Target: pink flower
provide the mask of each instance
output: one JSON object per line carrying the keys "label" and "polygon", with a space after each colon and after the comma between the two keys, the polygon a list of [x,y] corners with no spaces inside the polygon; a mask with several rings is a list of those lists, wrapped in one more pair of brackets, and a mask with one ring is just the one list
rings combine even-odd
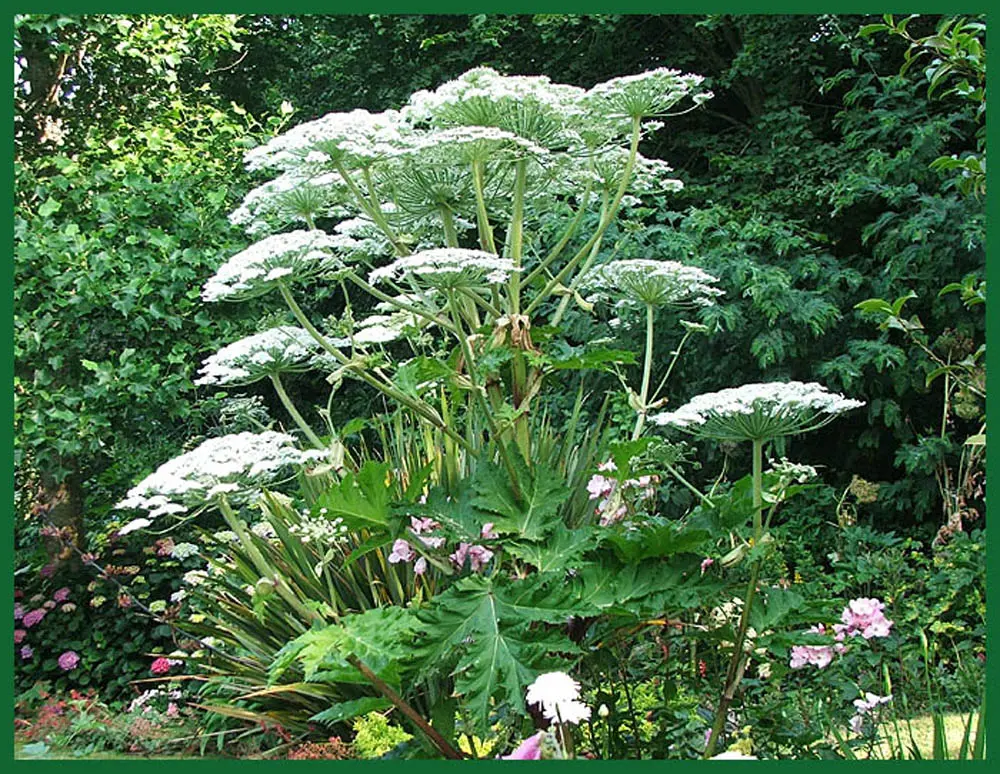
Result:
{"label": "pink flower", "polygon": [[14,608],[14,620],[16,621],[21,620],[24,616],[24,609],[22,603],[15,603]]}
{"label": "pink flower", "polygon": [[[840,645],[829,646],[825,645],[807,645],[803,646],[793,646],[791,650],[791,659],[789,663],[790,667],[797,669],[807,665],[813,665],[820,669],[824,668],[830,664],[835,653],[842,653],[847,649]],[[808,629],[807,632],[822,635],[827,633],[824,624],[820,623]]]}
{"label": "pink flower", "polygon": [[416,553],[407,541],[402,539],[397,539],[393,544],[392,550],[388,557],[388,561],[393,564],[401,562],[410,562],[416,557]]}
{"label": "pink flower", "polygon": [[483,525],[481,531],[481,537],[484,539],[496,539],[500,536],[494,531],[494,523],[490,522]]}
{"label": "pink flower", "polygon": [[167,717],[178,717],[179,711],[176,703],[170,702],[165,713]]}
{"label": "pink flower", "polygon": [[415,534],[422,534],[426,532],[432,531],[442,526],[437,522],[430,518],[417,518],[411,516],[411,528]]}
{"label": "pink flower", "polygon": [[32,658],[34,653],[33,649],[29,646],[25,645],[20,649],[19,654],[23,660],[28,660]]}
{"label": "pink flower", "polygon": [[616,483],[614,479],[611,479],[599,474],[595,474],[590,480],[587,485],[587,490],[589,494],[589,499],[593,500],[607,497],[613,492]]}
{"label": "pink flower", "polygon": [[446,540],[444,537],[437,537],[419,536],[418,539],[425,545],[432,549],[440,549],[445,544]]}
{"label": "pink flower", "polygon": [[452,561],[460,570],[464,565],[468,557],[471,570],[476,573],[483,568],[492,558],[495,553],[481,545],[475,545],[464,542],[461,542],[455,552],[449,556]]}
{"label": "pink flower", "polygon": [[76,668],[79,663],[80,659],[79,655],[73,651],[66,651],[58,657],[58,666],[64,671],[70,671],[75,668]]}
{"label": "pink flower", "polygon": [[51,610],[55,608],[56,604],[55,600],[47,600],[43,605],[44,610]]}
{"label": "pink flower", "polygon": [[32,610],[25,614],[22,622],[25,628],[30,628],[43,620],[46,614],[44,609],[39,608],[39,609]]}
{"label": "pink flower", "polygon": [[866,640],[877,637],[881,638],[889,635],[893,622],[887,619],[883,612],[885,605],[877,599],[871,598],[858,598],[850,601],[841,616],[842,623],[833,625],[837,640],[842,641],[847,637],[854,637],[860,635]]}
{"label": "pink flower", "polygon": [[60,603],[65,601],[69,598],[70,594],[70,589],[67,587],[63,587],[54,592],[52,598],[54,602]]}
{"label": "pink flower", "polygon": [[541,744],[542,740],[545,735],[546,731],[539,731],[534,735],[526,739],[508,756],[501,756],[501,759],[508,760],[541,760]]}
{"label": "pink flower", "polygon": [[414,575],[422,575],[426,572],[428,564],[426,558],[421,556],[416,561],[414,565]]}
{"label": "pink flower", "polygon": [[48,577],[52,576],[55,572],[56,568],[54,564],[50,563],[42,567],[38,574],[42,577]]}
{"label": "pink flower", "polygon": [[153,674],[160,675],[166,674],[170,671],[172,664],[171,660],[163,657],[159,657],[153,661],[150,670]]}
{"label": "pink flower", "polygon": [[700,566],[701,570],[701,573],[703,576],[706,571],[715,561],[711,558],[707,557],[701,562]]}
{"label": "pink flower", "polygon": [[26,638],[27,632],[25,629],[15,629],[14,634],[14,643],[19,644]]}
{"label": "pink flower", "polygon": [[616,465],[613,460],[609,460],[606,462],[598,465],[598,470],[604,472],[614,472],[618,470]]}

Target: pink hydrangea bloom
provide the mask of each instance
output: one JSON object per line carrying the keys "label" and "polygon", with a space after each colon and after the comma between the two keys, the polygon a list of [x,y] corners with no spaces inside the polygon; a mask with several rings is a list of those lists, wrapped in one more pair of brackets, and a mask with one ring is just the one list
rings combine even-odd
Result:
{"label": "pink hydrangea bloom", "polygon": [[416,557],[416,553],[407,541],[402,539],[397,539],[393,544],[392,550],[388,557],[388,561],[393,564],[401,562],[410,562]]}
{"label": "pink hydrangea bloom", "polygon": [[80,657],[75,651],[66,651],[58,657],[58,666],[64,671],[70,671],[75,668],[76,668],[80,661]]}
{"label": "pink hydrangea bloom", "polygon": [[15,629],[14,634],[14,642],[16,645],[21,643],[25,638],[28,632],[24,629]]}
{"label": "pink hydrangea bloom", "polygon": [[58,603],[66,601],[70,595],[70,589],[67,587],[63,587],[54,592],[52,597],[53,601]]}
{"label": "pink hydrangea bloom", "polygon": [[885,606],[880,600],[872,598],[858,598],[850,601],[841,616],[842,623],[833,625],[837,640],[842,641],[847,637],[861,636],[865,639],[887,637],[893,624],[883,613]]}
{"label": "pink hydrangea bloom", "polygon": [[541,760],[541,746],[542,740],[545,735],[546,731],[539,731],[534,735],[525,739],[509,756],[501,756],[501,759],[508,760]]}
{"label": "pink hydrangea bloom", "polygon": [[170,671],[172,664],[171,660],[163,657],[159,657],[153,661],[150,670],[153,674],[160,675],[166,674]]}
{"label": "pink hydrangea bloom", "polygon": [[25,628],[30,628],[43,620],[46,614],[45,610],[41,608],[32,610],[24,614],[22,622]]}

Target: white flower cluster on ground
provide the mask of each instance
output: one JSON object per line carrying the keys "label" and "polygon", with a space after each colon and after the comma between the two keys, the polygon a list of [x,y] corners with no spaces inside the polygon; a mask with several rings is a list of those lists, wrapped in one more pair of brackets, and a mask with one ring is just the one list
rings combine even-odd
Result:
{"label": "white flower cluster on ground", "polygon": [[278,373],[304,371],[310,368],[314,357],[320,348],[316,340],[304,329],[292,326],[279,326],[244,338],[224,347],[204,361],[195,384],[206,385],[246,385]]}
{"label": "white flower cluster on ground", "polygon": [[656,307],[681,304],[706,305],[713,303],[715,297],[722,295],[724,291],[712,286],[719,279],[698,268],[673,261],[662,261],[646,259],[629,259],[612,261],[593,268],[581,277],[580,288],[591,293],[590,299],[613,298],[627,305],[642,304]]}
{"label": "white flower cluster on ground", "polygon": [[279,281],[299,280],[341,270],[345,266],[333,251],[354,249],[353,240],[343,235],[330,235],[320,230],[298,230],[267,237],[228,259],[204,285],[202,296],[204,301],[239,300],[267,292]]}
{"label": "white flower cluster on ground", "polygon": [[432,287],[451,288],[479,284],[484,280],[488,283],[494,284],[505,283],[515,268],[512,261],[484,251],[459,248],[437,248],[416,253],[398,259],[386,266],[373,270],[369,276],[369,281],[374,284],[388,280],[410,279]]}
{"label": "white flower cluster on ground", "polygon": [[165,463],[128,492],[126,498],[116,505],[116,509],[145,510],[147,515],[126,525],[119,532],[123,534],[149,525],[151,520],[163,515],[184,513],[208,504],[222,494],[234,502],[246,501],[259,494],[261,488],[278,480],[294,468],[325,456],[321,451],[302,451],[295,447],[293,437],[284,433],[266,431],[261,433],[240,433],[208,439],[194,449]]}
{"label": "white flower cluster on ground", "polygon": [[865,403],[829,391],[819,383],[785,382],[755,383],[696,396],[690,402],[673,412],[665,412],[651,416],[650,421],[659,425],[669,425],[699,435],[720,440],[762,440],[809,431],[825,424],[841,413],[860,407]]}

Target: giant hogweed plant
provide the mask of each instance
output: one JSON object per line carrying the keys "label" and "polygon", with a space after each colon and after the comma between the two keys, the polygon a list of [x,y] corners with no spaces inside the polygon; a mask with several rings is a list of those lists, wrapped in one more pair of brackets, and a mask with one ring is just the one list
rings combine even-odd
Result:
{"label": "giant hogweed plant", "polygon": [[[693,266],[650,258],[606,261],[603,250],[616,219],[645,192],[677,189],[668,166],[638,154],[640,139],[667,118],[709,99],[698,77],[661,69],[580,89],[536,77],[505,77],[481,67],[431,92],[417,92],[401,111],[334,113],[297,127],[246,154],[248,168],[281,174],[249,194],[232,219],[263,238],[222,265],[203,287],[205,301],[237,301],[269,295],[282,298],[296,324],[275,326],[225,347],[204,362],[200,383],[235,387],[268,379],[310,450],[298,451],[291,435],[269,431],[214,439],[167,464],[131,491],[122,506],[147,510],[124,529],[152,528],[154,519],[189,519],[208,508],[219,509],[234,538],[199,581],[207,610],[213,594],[226,601],[215,615],[216,629],[252,658],[234,658],[253,676],[240,699],[295,695],[302,706],[333,702],[313,718],[330,723],[393,705],[436,753],[459,758],[455,729],[481,737],[502,727],[512,741],[528,731],[527,687],[542,673],[569,669],[616,628],[656,625],[702,603],[717,583],[698,570],[702,545],[735,520],[682,478],[678,448],[643,434],[686,341],[705,327],[688,321],[655,389],[653,353],[656,320],[680,309],[711,305],[719,294],[714,277]],[[773,438],[808,430],[854,404],[819,389],[818,385],[755,385],[742,402],[724,407],[737,436],[754,440],[754,541],[761,543],[762,445]],[[612,371],[622,380],[635,418],[628,440],[607,447],[602,429],[583,430],[587,393],[581,379],[567,437],[560,439],[540,400],[547,385],[563,386],[568,371]],[[333,420],[332,397],[345,378],[360,380],[393,407],[377,424],[401,427],[415,442],[398,455],[383,428],[382,462],[363,448],[349,449]],[[586,342],[576,347],[557,337],[569,304],[594,312],[613,302],[619,321],[643,319],[646,343],[636,390],[620,369],[637,361],[633,353]],[[322,371],[332,389],[322,428],[313,427],[284,387],[283,374]],[[683,519],[656,515],[656,486],[664,470],[697,495],[700,505]],[[321,284],[341,291],[345,313],[337,320],[312,320],[302,305],[303,289]],[[299,470],[305,514],[267,492]],[[240,632],[240,611],[251,612],[264,628],[250,637]],[[257,535],[247,524],[259,507],[275,535]],[[569,212],[554,240],[536,238],[551,227],[551,212]],[[740,669],[731,668],[718,716],[724,718]],[[357,292],[371,296],[375,314],[355,319]],[[672,424],[719,424],[711,406],[704,422],[677,414]],[[265,665],[271,686],[258,686]],[[315,541],[306,551],[303,530]]]}

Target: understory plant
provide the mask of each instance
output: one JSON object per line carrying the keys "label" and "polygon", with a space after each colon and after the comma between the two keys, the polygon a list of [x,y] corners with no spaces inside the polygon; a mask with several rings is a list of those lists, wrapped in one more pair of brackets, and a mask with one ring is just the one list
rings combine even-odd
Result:
{"label": "understory plant", "polygon": [[[763,447],[778,439],[814,429],[861,403],[799,381],[749,385],[697,398],[676,412],[662,413],[671,374],[688,338],[713,332],[698,316],[721,300],[716,278],[692,264],[641,257],[618,258],[638,225],[629,216],[644,195],[679,189],[666,164],[640,155],[640,142],[670,118],[711,98],[699,77],[663,68],[582,88],[477,68],[431,92],[417,92],[400,111],[333,113],[300,125],[246,154],[247,169],[278,174],[250,193],[231,218],[261,239],[225,262],[203,286],[205,302],[282,299],[285,307],[257,331],[206,358],[199,382],[227,388],[269,380],[288,416],[290,433],[269,428],[212,438],[166,464],[131,490],[118,507],[143,512],[119,531],[161,530],[216,512],[227,524],[204,552],[209,565],[188,578],[201,632],[210,645],[206,705],[232,718],[260,722],[261,712],[288,729],[318,722],[339,730],[354,717],[385,711],[411,735],[407,755],[461,758],[514,749],[513,758],[600,755],[590,698],[604,690],[608,654],[628,639],[695,622],[696,612],[723,602],[723,574],[709,571],[720,540],[731,540],[720,569],[748,555],[751,573],[720,699],[707,709],[714,719],[704,756],[712,757],[745,666],[744,647],[768,538]],[[741,484],[705,494],[684,477],[685,447],[657,435],[659,425],[673,425],[725,443],[752,441],[753,471]],[[360,422],[343,422],[336,408],[338,390],[348,378],[370,387],[375,411]],[[315,372],[330,392],[325,407],[301,407],[287,384]],[[564,325],[569,307],[591,316],[600,336],[576,340]],[[781,500],[796,477],[778,464],[767,478]],[[665,334],[676,343],[666,367],[654,361],[654,340]],[[764,617],[775,623],[790,600],[770,591]],[[642,358],[619,344],[632,326],[642,326]],[[692,509],[668,508],[664,488],[694,496]],[[327,317],[309,289],[335,295],[340,313]],[[627,426],[615,426],[613,404],[629,406]],[[590,686],[569,677],[573,671],[595,676]]]}

